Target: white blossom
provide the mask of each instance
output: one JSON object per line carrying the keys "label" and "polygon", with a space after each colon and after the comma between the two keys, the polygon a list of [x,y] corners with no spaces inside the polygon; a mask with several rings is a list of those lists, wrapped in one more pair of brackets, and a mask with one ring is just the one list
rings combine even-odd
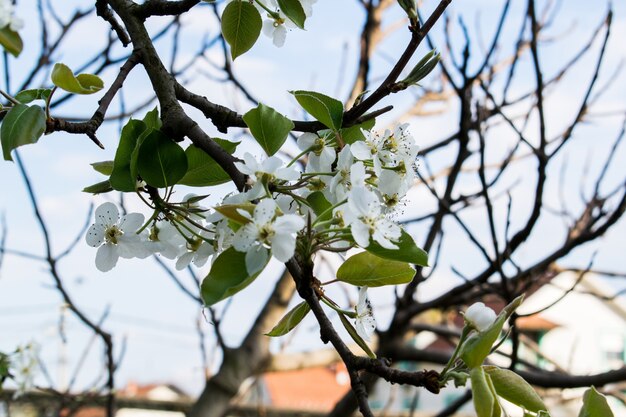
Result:
{"label": "white blossom", "polygon": [[188,241],[185,246],[186,250],[183,254],[181,254],[176,263],[176,270],[182,270],[189,266],[192,262],[196,267],[201,267],[205,265],[209,258],[211,256],[215,254],[215,250],[213,244],[207,241],[208,237],[208,233],[206,231],[198,232],[199,236],[195,236]]}
{"label": "white blossom", "polygon": [[347,208],[344,212],[344,217],[346,221],[350,226],[352,235],[356,243],[363,248],[369,247],[370,237],[383,247],[389,249],[398,249],[398,246],[392,243],[401,237],[401,227],[388,219],[382,211],[381,202],[377,195],[373,192],[362,186],[357,186],[352,188],[349,194]]}
{"label": "white blossom", "polygon": [[13,3],[9,0],[0,0],[0,28],[3,28],[7,26],[13,31],[17,31],[23,28],[24,24],[22,19],[14,15],[14,7]]}
{"label": "white blossom", "polygon": [[339,153],[335,170],[336,172],[335,176],[331,179],[328,196],[326,197],[333,203],[337,203],[344,200],[346,198],[351,187],[351,175],[354,158],[352,154],[350,145],[346,145]]}
{"label": "white blossom", "polygon": [[11,354],[9,359],[10,363],[9,367],[12,378],[17,387],[14,394],[14,399],[26,393],[34,388],[34,379],[37,373],[39,361],[39,354],[38,353],[40,348],[38,344],[32,342],[26,345],[18,347],[13,354]]}
{"label": "white blossom", "polygon": [[332,164],[336,158],[336,153],[334,145],[328,137],[324,136],[319,136],[314,133],[304,133],[298,138],[297,143],[300,149],[304,151],[308,149],[313,149],[308,155],[307,170],[315,172],[327,172],[331,171]]}
{"label": "white blossom", "polygon": [[260,164],[251,154],[246,152],[243,157],[245,163],[235,162],[236,167],[244,174],[249,176],[250,180],[254,183],[252,187],[246,194],[246,199],[253,200],[259,198],[265,194],[264,184],[272,182],[278,179],[286,181],[291,181],[299,178],[300,174],[295,167],[283,167],[284,163],[280,158],[273,156],[266,159]]}
{"label": "white blossom", "polygon": [[272,39],[273,43],[276,47],[282,47],[285,43],[287,32],[285,25],[285,20],[281,19],[276,20],[264,20],[262,28],[264,34],[268,37]]}
{"label": "white blossom", "polygon": [[367,295],[368,286],[359,287],[359,297],[358,302],[355,308],[356,314],[355,322],[357,334],[365,341],[371,341],[371,337],[376,329],[376,322],[373,315],[373,311],[371,303]]}
{"label": "white blossom", "polygon": [[103,272],[111,270],[116,264],[119,257],[126,258],[145,258],[151,254],[144,239],[135,232],[142,226],[145,217],[139,213],[130,213],[120,218],[118,209],[113,203],[107,202],[99,206],[95,212],[95,223],[87,230],[86,241],[89,246],[98,248],[95,262],[98,269]]}
{"label": "white blossom", "polygon": [[486,306],[483,302],[478,302],[473,304],[468,308],[464,314],[464,318],[467,324],[472,327],[481,332],[485,330],[491,326],[495,321],[497,316],[495,312],[490,308]]}
{"label": "white blossom", "polygon": [[161,221],[153,225],[150,230],[149,241],[152,252],[160,254],[169,259],[175,259],[180,256],[183,251],[183,247],[186,243],[185,239],[170,221]]}
{"label": "white blossom", "polygon": [[275,218],[277,204],[271,199],[264,199],[255,207],[253,216],[241,209],[240,214],[249,218],[250,222],[241,227],[235,234],[232,244],[235,249],[240,252],[246,252],[246,266],[249,273],[255,273],[262,267],[267,259],[267,249],[271,248],[272,255],[281,262],[286,262],[294,255],[296,240],[295,234],[305,226],[304,219],[294,214],[286,214]]}

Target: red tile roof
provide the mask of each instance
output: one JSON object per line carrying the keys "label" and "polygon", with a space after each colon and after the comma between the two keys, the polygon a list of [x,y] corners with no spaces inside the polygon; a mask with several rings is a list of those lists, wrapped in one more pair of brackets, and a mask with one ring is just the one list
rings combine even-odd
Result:
{"label": "red tile roof", "polygon": [[330,411],[335,404],[350,388],[349,378],[344,364],[338,364],[331,367],[318,367],[291,371],[271,372],[264,375],[263,380],[268,390],[272,407],[284,409],[292,409],[324,411]]}

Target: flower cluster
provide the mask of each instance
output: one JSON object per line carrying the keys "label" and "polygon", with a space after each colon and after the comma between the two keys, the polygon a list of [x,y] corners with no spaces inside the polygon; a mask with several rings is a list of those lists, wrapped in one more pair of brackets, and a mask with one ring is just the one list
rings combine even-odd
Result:
{"label": "flower cluster", "polygon": [[0,29],[8,26],[11,30],[16,31],[20,30],[23,27],[24,23],[22,19],[14,15],[14,6],[11,0],[0,0]]}
{"label": "flower cluster", "polygon": [[9,375],[16,385],[16,389],[14,395],[14,399],[33,389],[35,385],[34,380],[37,373],[39,362],[39,345],[33,342],[18,347],[12,354],[8,355],[9,365]]}
{"label": "flower cluster", "polygon": [[394,209],[403,198],[414,179],[413,164],[418,152],[414,140],[403,125],[392,131],[387,130],[382,135],[362,130],[364,140],[344,145],[336,134],[326,131],[302,134],[298,140],[304,163],[297,158],[287,163],[274,155],[259,162],[251,153],[244,153],[242,162],[236,162],[237,168],[249,178],[247,192],[227,196],[213,211],[197,205],[203,198],[189,195],[181,202],[153,201],[155,213],[146,223],[143,214],[131,213],[121,216],[114,203],[103,203],[95,212],[96,221],[88,230],[86,240],[90,246],[97,247],[96,266],[100,271],[108,271],[116,265],[119,258],[144,258],[155,253],[176,261],[176,269],[184,269],[192,263],[200,267],[230,247],[245,254],[246,268],[250,275],[261,270],[271,256],[285,263],[297,252],[297,235],[309,223],[308,239],[300,254],[305,259],[319,250],[343,251],[355,246],[366,248],[373,242],[387,249],[396,249],[402,231],[392,217]]}

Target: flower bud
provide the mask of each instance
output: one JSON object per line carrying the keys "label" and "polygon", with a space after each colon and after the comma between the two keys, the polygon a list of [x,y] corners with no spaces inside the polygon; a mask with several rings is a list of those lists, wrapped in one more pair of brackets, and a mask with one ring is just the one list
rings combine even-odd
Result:
{"label": "flower bud", "polygon": [[496,319],[496,313],[490,308],[486,306],[481,302],[477,302],[468,308],[464,315],[465,321],[467,325],[474,328],[480,332],[484,331],[492,325]]}

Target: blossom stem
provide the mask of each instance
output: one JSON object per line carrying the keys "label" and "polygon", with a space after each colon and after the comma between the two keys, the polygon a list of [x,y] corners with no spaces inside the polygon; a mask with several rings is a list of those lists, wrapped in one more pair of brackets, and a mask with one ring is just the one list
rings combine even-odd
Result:
{"label": "blossom stem", "polygon": [[440,379],[445,382],[446,374],[450,369],[455,362],[457,358],[461,348],[468,336],[472,329],[466,325],[462,331],[460,338],[456,347],[450,359],[440,374]]}
{"label": "blossom stem", "polygon": [[344,310],[338,307],[333,301],[329,299],[325,296],[323,296],[319,299],[331,308],[340,314],[347,316],[353,319],[357,317],[356,312],[347,310]]}
{"label": "blossom stem", "polygon": [[297,161],[303,156],[314,149],[315,147],[316,146],[311,146],[300,153],[293,158],[286,166],[286,167],[290,167],[292,165]]}
{"label": "blossom stem", "polygon": [[159,210],[154,210],[153,213],[149,219],[137,230],[136,234],[140,234],[142,232],[156,219],[160,212]]}

